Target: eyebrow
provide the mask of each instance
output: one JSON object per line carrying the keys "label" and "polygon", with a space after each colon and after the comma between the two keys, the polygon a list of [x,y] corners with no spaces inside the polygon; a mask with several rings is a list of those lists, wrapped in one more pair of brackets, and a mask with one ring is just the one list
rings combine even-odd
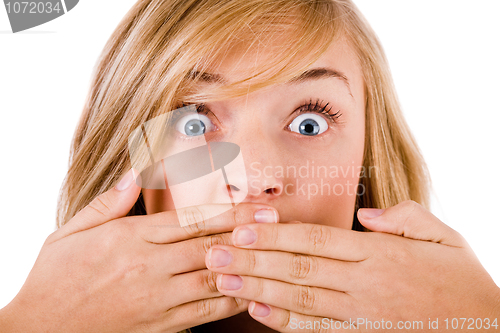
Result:
{"label": "eyebrow", "polygon": [[[349,91],[349,93],[352,97],[349,81],[346,75],[340,71],[324,67],[320,67],[307,70],[295,77],[290,80],[285,84],[296,84],[305,82],[310,81],[323,79],[328,78],[335,78],[339,79],[344,82]],[[202,72],[196,71],[192,71],[189,75],[190,78],[198,77],[200,81],[211,84],[218,83],[223,84],[227,82],[222,75],[213,73]]]}
{"label": "eyebrow", "polygon": [[336,78],[341,80],[346,86],[349,92],[349,95],[353,96],[351,92],[350,87],[349,81],[346,75],[340,71],[328,68],[322,67],[320,68],[315,68],[307,70],[298,76],[290,80],[287,84],[291,84],[300,83],[307,81],[323,79],[328,78]]}

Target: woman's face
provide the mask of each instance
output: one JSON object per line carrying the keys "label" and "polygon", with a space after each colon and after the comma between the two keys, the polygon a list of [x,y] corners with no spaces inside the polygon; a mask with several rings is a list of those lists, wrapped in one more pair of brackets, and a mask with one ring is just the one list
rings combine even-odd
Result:
{"label": "woman's face", "polygon": [[[344,41],[337,41],[312,65],[308,68],[302,79],[283,84],[271,86],[234,99],[214,102],[205,104],[206,118],[202,117],[205,128],[205,138],[207,142],[219,141],[235,143],[240,147],[244,163],[248,193],[244,201],[263,203],[273,206],[279,211],[280,221],[297,220],[306,223],[322,224],[351,229],[357,191],[362,194],[363,189],[358,187],[363,155],[365,134],[365,98],[360,65],[351,47]],[[250,53],[240,54],[234,51],[221,62],[219,66],[210,68],[209,73],[218,76],[227,82],[236,81],[259,69],[267,58],[273,55],[272,48],[261,48]],[[148,214],[174,209],[168,190],[153,190],[143,189],[143,195]],[[198,87],[202,90],[217,82],[208,81]],[[181,129],[180,135],[193,135]]]}

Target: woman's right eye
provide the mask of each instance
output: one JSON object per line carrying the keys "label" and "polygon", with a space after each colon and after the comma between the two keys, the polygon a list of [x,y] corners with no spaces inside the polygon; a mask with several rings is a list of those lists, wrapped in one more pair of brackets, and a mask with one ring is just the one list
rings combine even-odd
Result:
{"label": "woman's right eye", "polygon": [[213,124],[208,117],[202,114],[191,114],[185,116],[176,121],[175,129],[182,134],[186,136],[197,136],[202,135],[214,129],[214,125]]}

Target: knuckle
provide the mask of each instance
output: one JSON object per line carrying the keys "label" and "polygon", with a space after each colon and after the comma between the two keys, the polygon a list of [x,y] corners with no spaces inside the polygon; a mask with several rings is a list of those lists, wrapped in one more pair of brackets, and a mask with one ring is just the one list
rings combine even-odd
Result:
{"label": "knuckle", "polygon": [[291,320],[291,313],[290,311],[286,311],[286,315],[281,319],[279,324],[282,329],[287,329],[289,327]]}
{"label": "knuckle", "polygon": [[210,301],[213,299],[203,299],[198,302],[197,307],[197,313],[200,318],[210,318],[215,315],[216,309],[214,302]]}
{"label": "knuckle", "polygon": [[244,218],[243,214],[238,207],[234,207],[232,210],[232,212],[231,216],[233,225],[238,225],[243,223]]}
{"label": "knuckle", "polygon": [[424,209],[421,205],[416,202],[412,200],[406,200],[401,203],[402,207],[402,211],[399,213],[397,219],[402,222],[400,222],[399,229],[400,234],[404,236],[410,226],[409,224],[411,223],[412,219],[416,213],[417,213]]}
{"label": "knuckle", "polygon": [[310,276],[310,274],[312,271],[313,260],[310,256],[298,254],[292,254],[290,268],[290,274],[292,278],[297,279],[305,279]]}
{"label": "knuckle", "polygon": [[196,223],[185,225],[184,228],[190,237],[196,237],[203,236],[205,228],[204,227],[204,223],[202,222],[200,223]]}
{"label": "knuckle", "polygon": [[257,299],[260,299],[264,294],[264,285],[262,279],[257,279],[257,282],[254,296],[256,300]]}
{"label": "knuckle", "polygon": [[103,194],[96,197],[89,203],[88,207],[90,208],[99,214],[105,217],[109,216],[110,212],[111,212],[111,208],[110,208],[112,204],[107,196],[108,195]]}
{"label": "knuckle", "polygon": [[327,331],[322,327],[324,325],[321,325],[321,320],[319,318],[315,317],[313,321],[313,323],[320,323],[320,325],[313,324],[312,327],[312,333],[323,333]]}
{"label": "knuckle", "polygon": [[114,223],[109,226],[113,225],[115,234],[122,238],[130,238],[131,236],[136,234],[136,230],[134,225],[127,220],[127,219],[122,218],[112,221]]}
{"label": "knuckle", "polygon": [[382,239],[379,244],[381,252],[386,259],[396,264],[401,265],[405,265],[412,266],[415,261],[415,257],[413,253],[413,249],[407,245],[402,247],[400,243],[395,243],[386,239]]}
{"label": "knuckle", "polygon": [[[271,231],[269,234],[269,240],[268,240],[270,244],[280,244],[280,236],[278,226],[273,224],[273,225],[268,227],[267,229],[271,229]],[[256,225],[253,230],[259,236],[257,240],[258,243],[260,235],[264,236],[264,237],[268,234],[264,233],[261,233],[259,229],[259,225]]]}
{"label": "knuckle", "polygon": [[237,309],[243,309],[246,307],[244,306],[248,304],[248,301],[244,300],[244,299],[236,297],[234,297],[233,300],[235,304]]}
{"label": "knuckle", "polygon": [[117,219],[119,220],[114,220],[105,224],[103,227],[98,244],[93,248],[97,251],[108,252],[112,251],[126,242],[130,241],[134,234],[133,233],[129,224],[121,220],[123,219]]}
{"label": "knuckle", "polygon": [[256,265],[256,259],[255,252],[251,250],[249,251],[244,251],[247,253],[246,268],[248,273],[254,272]]}
{"label": "knuckle", "polygon": [[205,229],[206,222],[202,211],[199,207],[195,206],[190,206],[192,207],[187,207],[181,210],[181,214],[179,214],[180,221],[181,225],[185,226],[186,231],[193,237],[202,235]]}
{"label": "knuckle", "polygon": [[415,201],[413,200],[405,200],[407,201],[403,201],[401,204],[404,210],[408,212],[414,212],[412,211],[423,209],[423,207]]}
{"label": "knuckle", "polygon": [[304,311],[309,312],[314,309],[315,301],[315,296],[313,291],[311,287],[307,286],[303,286],[299,285],[300,286],[297,286],[296,298],[295,303],[300,311]]}
{"label": "knuckle", "polygon": [[208,273],[204,275],[203,280],[203,284],[205,288],[206,289],[210,291],[210,293],[218,293],[217,285],[216,281],[217,279],[217,275],[215,272],[209,271],[208,272]]}
{"label": "knuckle", "polygon": [[203,243],[203,248],[205,252],[206,254],[210,248],[215,245],[228,245],[229,242],[226,239],[222,234],[217,234],[209,236],[208,236],[204,238]]}
{"label": "knuckle", "polygon": [[315,252],[319,252],[325,249],[329,241],[330,237],[330,230],[320,225],[311,225],[310,228],[308,237],[309,239],[309,243],[312,244],[313,248],[312,250]]}

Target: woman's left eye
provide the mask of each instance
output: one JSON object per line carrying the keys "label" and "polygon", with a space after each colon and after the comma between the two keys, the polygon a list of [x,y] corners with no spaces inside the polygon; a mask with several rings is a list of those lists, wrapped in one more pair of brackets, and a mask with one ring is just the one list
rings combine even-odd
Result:
{"label": "woman's left eye", "polygon": [[206,116],[202,114],[191,114],[181,118],[176,122],[175,127],[177,131],[186,136],[192,136],[190,137],[202,135],[213,130],[214,126],[210,119]]}
{"label": "woman's left eye", "polygon": [[320,134],[324,132],[328,129],[328,124],[326,120],[321,116],[317,114],[311,113],[306,113],[298,116],[290,123],[289,128],[292,131],[304,135],[310,136],[314,136]]}

